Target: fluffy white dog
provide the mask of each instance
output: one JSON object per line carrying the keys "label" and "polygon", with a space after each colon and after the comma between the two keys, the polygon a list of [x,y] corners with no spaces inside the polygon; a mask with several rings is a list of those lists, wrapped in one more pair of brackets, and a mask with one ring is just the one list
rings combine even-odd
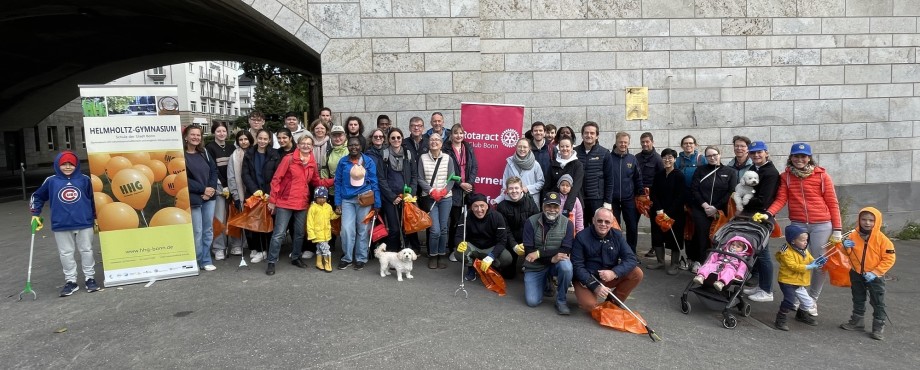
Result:
{"label": "fluffy white dog", "polygon": [[405,248],[398,252],[390,252],[386,251],[386,244],[382,244],[375,249],[374,254],[380,264],[380,276],[384,277],[391,274],[388,267],[395,267],[398,281],[403,281],[403,273],[408,279],[412,279],[411,271],[413,267],[413,261],[417,259],[416,253],[410,248]]}
{"label": "fluffy white dog", "polygon": [[759,181],[759,176],[755,171],[748,170],[741,178],[739,183],[737,184],[733,195],[733,199],[739,212],[743,210],[744,206],[748,204],[750,200],[754,195],[755,191],[754,186],[758,185]]}

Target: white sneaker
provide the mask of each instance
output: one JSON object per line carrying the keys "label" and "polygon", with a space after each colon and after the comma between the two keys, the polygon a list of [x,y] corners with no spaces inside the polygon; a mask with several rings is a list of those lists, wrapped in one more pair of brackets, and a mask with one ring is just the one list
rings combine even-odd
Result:
{"label": "white sneaker", "polygon": [[455,257],[454,253],[451,253],[449,257],[449,261],[454,262],[458,262],[457,258]]}
{"label": "white sneaker", "polygon": [[256,255],[253,257],[251,257],[251,263],[256,263],[260,262],[265,259],[266,255],[265,252],[256,252]]}
{"label": "white sneaker", "polygon": [[696,274],[701,266],[699,262],[693,262],[692,266],[691,267],[691,272],[695,274]]}
{"label": "white sneaker", "polygon": [[762,290],[755,294],[748,296],[749,299],[756,302],[772,302],[773,300],[773,295],[772,293],[768,293]]}
{"label": "white sneaker", "polygon": [[224,250],[214,250],[215,260],[222,260],[226,259]]}
{"label": "white sneaker", "polygon": [[717,281],[713,283],[713,288],[714,286],[715,290],[720,291],[724,288],[725,284],[720,281]]}
{"label": "white sneaker", "polygon": [[251,259],[256,257],[259,252],[255,250],[251,250],[250,253],[249,258]]}
{"label": "white sneaker", "polygon": [[230,253],[232,255],[242,255],[242,248],[240,247],[232,247]]}
{"label": "white sneaker", "polygon": [[818,316],[817,305],[816,303],[813,307],[805,309],[806,312],[810,315],[816,317]]}
{"label": "white sneaker", "polygon": [[210,265],[205,265],[204,268],[205,271],[213,271],[217,269],[216,266],[209,264]]}
{"label": "white sneaker", "polygon": [[314,257],[316,255],[312,252],[308,251],[304,251],[302,254],[301,258],[304,259],[309,259]]}
{"label": "white sneaker", "polygon": [[760,286],[756,286],[754,287],[749,287],[743,288],[743,294],[747,296],[751,296],[757,294],[757,293],[763,291],[758,287]]}
{"label": "white sneaker", "polygon": [[698,275],[694,277],[693,280],[696,284],[698,284],[702,285],[704,281],[704,277],[699,275]]}

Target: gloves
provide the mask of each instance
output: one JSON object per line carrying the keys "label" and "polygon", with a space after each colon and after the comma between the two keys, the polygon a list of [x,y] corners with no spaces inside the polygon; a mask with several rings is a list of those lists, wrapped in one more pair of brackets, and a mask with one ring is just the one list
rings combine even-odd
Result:
{"label": "gloves", "polygon": [[525,250],[523,244],[518,244],[514,246],[513,251],[519,256],[523,256],[525,252]]}
{"label": "gloves", "polygon": [[429,193],[429,194],[435,202],[437,202],[441,200],[446,194],[446,188],[441,188],[443,189],[432,189]]}
{"label": "gloves", "polygon": [[459,243],[456,249],[457,252],[461,253],[465,253],[467,251],[468,243],[465,241],[463,241]]}
{"label": "gloves", "polygon": [[254,192],[253,195],[259,197],[264,197],[264,195],[263,191],[259,190],[258,190]]}
{"label": "gloves", "polygon": [[843,244],[844,248],[848,248],[847,249],[855,247],[855,242],[849,239],[845,240],[844,240],[842,244]]}
{"label": "gloves", "polygon": [[221,195],[225,198],[229,198],[230,196],[230,192],[228,187],[224,187],[222,190]]}
{"label": "gloves", "polygon": [[760,212],[753,214],[752,219],[753,221],[763,223],[768,221],[769,219],[769,215],[764,213],[758,213]]}
{"label": "gloves", "polygon": [[812,270],[820,268],[821,267],[817,264],[817,260],[810,263],[805,266],[807,270]]}
{"label": "gloves", "polygon": [[38,231],[42,229],[43,227],[43,219],[39,216],[32,216],[31,218],[31,222],[30,222],[32,230],[33,233]]}
{"label": "gloves", "polygon": [[866,282],[871,282],[877,278],[878,276],[872,272],[865,272],[863,275],[864,278]]}
{"label": "gloves", "polygon": [[828,257],[826,256],[821,256],[815,260],[814,263],[818,264],[819,266],[823,266],[826,264]]}
{"label": "gloves", "polygon": [[842,239],[842,232],[839,230],[833,230],[832,234],[828,240],[829,243],[836,244],[841,243]]}
{"label": "gloves", "polygon": [[489,268],[494,260],[493,255],[490,253],[487,257],[483,259],[481,263],[480,268],[483,273],[487,272]]}

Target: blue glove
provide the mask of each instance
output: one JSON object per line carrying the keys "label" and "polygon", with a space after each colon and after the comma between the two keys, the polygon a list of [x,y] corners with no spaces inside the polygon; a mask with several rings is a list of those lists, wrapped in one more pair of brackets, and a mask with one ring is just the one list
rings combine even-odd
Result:
{"label": "blue glove", "polygon": [[848,248],[852,248],[855,246],[855,242],[849,239],[845,239],[842,243],[845,248],[850,249]]}
{"label": "blue glove", "polygon": [[819,267],[825,265],[827,261],[827,256],[821,256],[815,260],[814,263],[816,263]]}
{"label": "blue glove", "polygon": [[871,282],[877,278],[877,275],[871,272],[865,272],[863,275],[863,276],[866,281],[867,282]]}
{"label": "blue glove", "polygon": [[821,266],[818,262],[817,260],[813,261],[813,262],[806,265],[806,269],[808,270],[812,270],[820,268]]}

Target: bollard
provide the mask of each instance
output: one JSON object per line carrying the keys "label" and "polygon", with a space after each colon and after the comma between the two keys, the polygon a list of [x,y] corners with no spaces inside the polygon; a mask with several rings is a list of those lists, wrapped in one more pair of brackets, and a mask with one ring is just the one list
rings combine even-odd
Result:
{"label": "bollard", "polygon": [[21,170],[21,182],[22,186],[23,200],[28,200],[27,195],[26,185],[25,170],[24,163],[20,162]]}

